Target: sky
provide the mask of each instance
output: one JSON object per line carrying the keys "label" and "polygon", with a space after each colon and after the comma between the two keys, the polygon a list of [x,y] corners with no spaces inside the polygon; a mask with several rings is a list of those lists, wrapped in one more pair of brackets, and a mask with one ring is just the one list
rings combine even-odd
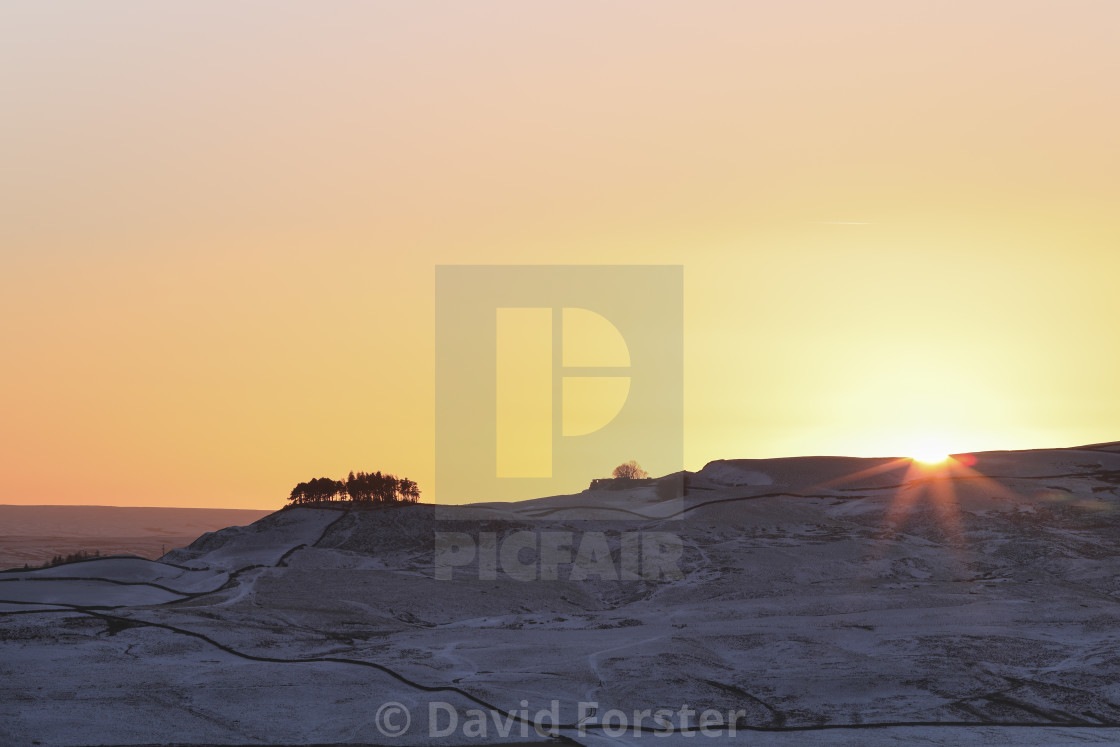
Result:
{"label": "sky", "polygon": [[274,508],[300,479],[380,468],[430,484],[433,475],[434,267],[444,264],[668,264],[684,266],[684,466],[695,470],[712,459],[824,454],[903,456],[929,447],[955,451],[1069,446],[1120,439],[1120,211],[1120,5],[1107,0],[924,2],[289,2],[62,3],[40,0],[0,5],[0,503]]}

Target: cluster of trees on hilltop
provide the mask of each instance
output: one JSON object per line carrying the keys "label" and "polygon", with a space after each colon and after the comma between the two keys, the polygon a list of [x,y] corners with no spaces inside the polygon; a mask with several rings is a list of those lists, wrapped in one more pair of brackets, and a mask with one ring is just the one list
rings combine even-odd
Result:
{"label": "cluster of trees on hilltop", "polygon": [[342,481],[321,477],[297,484],[290,493],[289,500],[294,504],[317,503],[338,500],[349,500],[359,503],[415,503],[419,499],[420,491],[416,482],[407,478],[399,478],[392,474],[357,472],[351,471],[346,480]]}

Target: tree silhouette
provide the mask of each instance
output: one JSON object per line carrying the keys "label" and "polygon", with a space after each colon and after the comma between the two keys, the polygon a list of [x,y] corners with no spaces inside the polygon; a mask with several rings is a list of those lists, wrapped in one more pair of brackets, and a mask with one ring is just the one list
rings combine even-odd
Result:
{"label": "tree silhouette", "polygon": [[296,504],[315,503],[329,501],[340,495],[345,491],[344,483],[325,477],[321,477],[297,484],[290,493],[289,500]]}
{"label": "tree silhouette", "polygon": [[57,554],[48,562],[41,567],[45,568],[55,566],[88,560],[100,557],[100,553],[97,549],[93,554],[83,549],[66,555]]}
{"label": "tree silhouette", "polygon": [[612,477],[618,480],[623,480],[644,479],[649,477],[648,473],[638,465],[637,461],[631,460],[631,461],[621,464],[614,469],[612,473]]}
{"label": "tree silhouette", "polygon": [[420,493],[417,483],[407,478],[399,478],[394,475],[378,471],[372,473],[351,471],[343,482],[323,477],[299,483],[293,488],[289,496],[289,501],[294,505],[299,505],[331,501],[337,499],[348,499],[354,503],[371,504],[392,504],[405,502],[414,503],[418,501]]}
{"label": "tree silhouette", "polygon": [[402,478],[398,480],[397,489],[401,501],[414,503],[418,501],[420,493],[417,483],[407,478]]}

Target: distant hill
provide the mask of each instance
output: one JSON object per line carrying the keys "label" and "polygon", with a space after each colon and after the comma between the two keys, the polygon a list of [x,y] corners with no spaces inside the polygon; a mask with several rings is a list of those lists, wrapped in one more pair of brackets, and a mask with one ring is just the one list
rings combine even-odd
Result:
{"label": "distant hill", "polygon": [[260,510],[193,508],[131,507],[56,505],[0,505],[0,569],[45,563],[58,553],[64,555],[82,550],[107,554],[134,554],[151,558],[157,558],[166,550],[187,545],[204,533],[230,526],[248,525],[271,512]]}
{"label": "distant hill", "polygon": [[[747,744],[1115,744],[1120,724],[1120,455],[1116,443],[1068,449],[985,452],[921,466],[907,459],[831,457],[719,460],[680,476],[684,494],[667,496],[658,483],[607,487],[519,502],[441,506],[419,503],[361,507],[338,503],[286,508],[246,525],[210,532],[156,561],[112,558],[0,575],[1,744],[349,744],[378,738],[378,703],[412,712],[404,734],[378,743],[406,746],[499,743],[488,737],[433,741],[428,732],[433,705],[491,711],[491,725],[541,713],[573,744],[605,744],[598,731],[578,732],[592,713],[634,714],[689,705],[694,719],[668,718],[685,735],[706,710],[739,729],[736,739]],[[621,736],[616,744],[687,744],[645,732]],[[714,741],[696,737],[694,745],[730,743],[730,734]]]}

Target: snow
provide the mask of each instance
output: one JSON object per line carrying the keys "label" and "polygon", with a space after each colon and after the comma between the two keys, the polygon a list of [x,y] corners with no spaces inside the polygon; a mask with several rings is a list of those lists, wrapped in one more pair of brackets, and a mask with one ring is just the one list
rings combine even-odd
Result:
{"label": "snow", "polygon": [[302,545],[314,545],[328,525],[342,517],[341,511],[324,509],[294,508],[275,513],[247,527],[231,527],[203,535],[187,549],[173,550],[161,560],[194,568],[233,570],[253,565],[274,565],[292,548]]}
{"label": "snow", "polygon": [[764,486],[773,484],[773,479],[763,472],[745,468],[733,462],[720,461],[710,463],[701,471],[700,475],[713,483],[725,486]]}
{"label": "snow", "polygon": [[[1104,449],[978,454],[975,470],[992,478],[902,482],[907,470],[886,459],[813,458],[716,462],[692,476],[679,514],[620,515],[620,509],[661,506],[653,488],[588,492],[509,505],[282,511],[247,527],[221,530],[154,562],[121,557],[0,577],[0,744],[317,743],[467,744],[502,740],[492,729],[485,740],[428,736],[425,721],[431,702],[448,701],[462,716],[480,700],[504,712],[545,709],[557,699],[563,720],[575,721],[580,702],[593,701],[604,711],[692,707],[744,711],[742,727],[808,729],[794,732],[749,732],[743,741],[762,744],[1064,744],[1120,741],[1120,658],[1120,471],[1120,454]],[[453,582],[433,578],[434,532],[604,532],[617,552],[623,531],[672,532],[682,537],[682,579],[656,581],[520,581],[458,568]],[[698,744],[728,740],[678,735],[668,738],[564,730],[577,743]],[[391,740],[378,731],[375,713],[391,700],[413,711],[412,729]],[[50,604],[114,607],[110,610],[47,609]]]}
{"label": "snow", "polygon": [[101,579],[129,583],[144,583],[157,584],[185,594],[202,591],[220,586],[226,577],[223,572],[194,570],[140,558],[102,558],[96,560],[84,561],[29,571],[11,572],[0,575],[0,582],[12,578],[35,579],[52,579],[75,578]]}
{"label": "snow", "polygon": [[161,604],[181,599],[182,595],[147,585],[120,585],[94,579],[73,580],[39,579],[5,579],[0,582],[0,599],[6,602],[25,602],[45,604],[100,606],[128,606]]}

